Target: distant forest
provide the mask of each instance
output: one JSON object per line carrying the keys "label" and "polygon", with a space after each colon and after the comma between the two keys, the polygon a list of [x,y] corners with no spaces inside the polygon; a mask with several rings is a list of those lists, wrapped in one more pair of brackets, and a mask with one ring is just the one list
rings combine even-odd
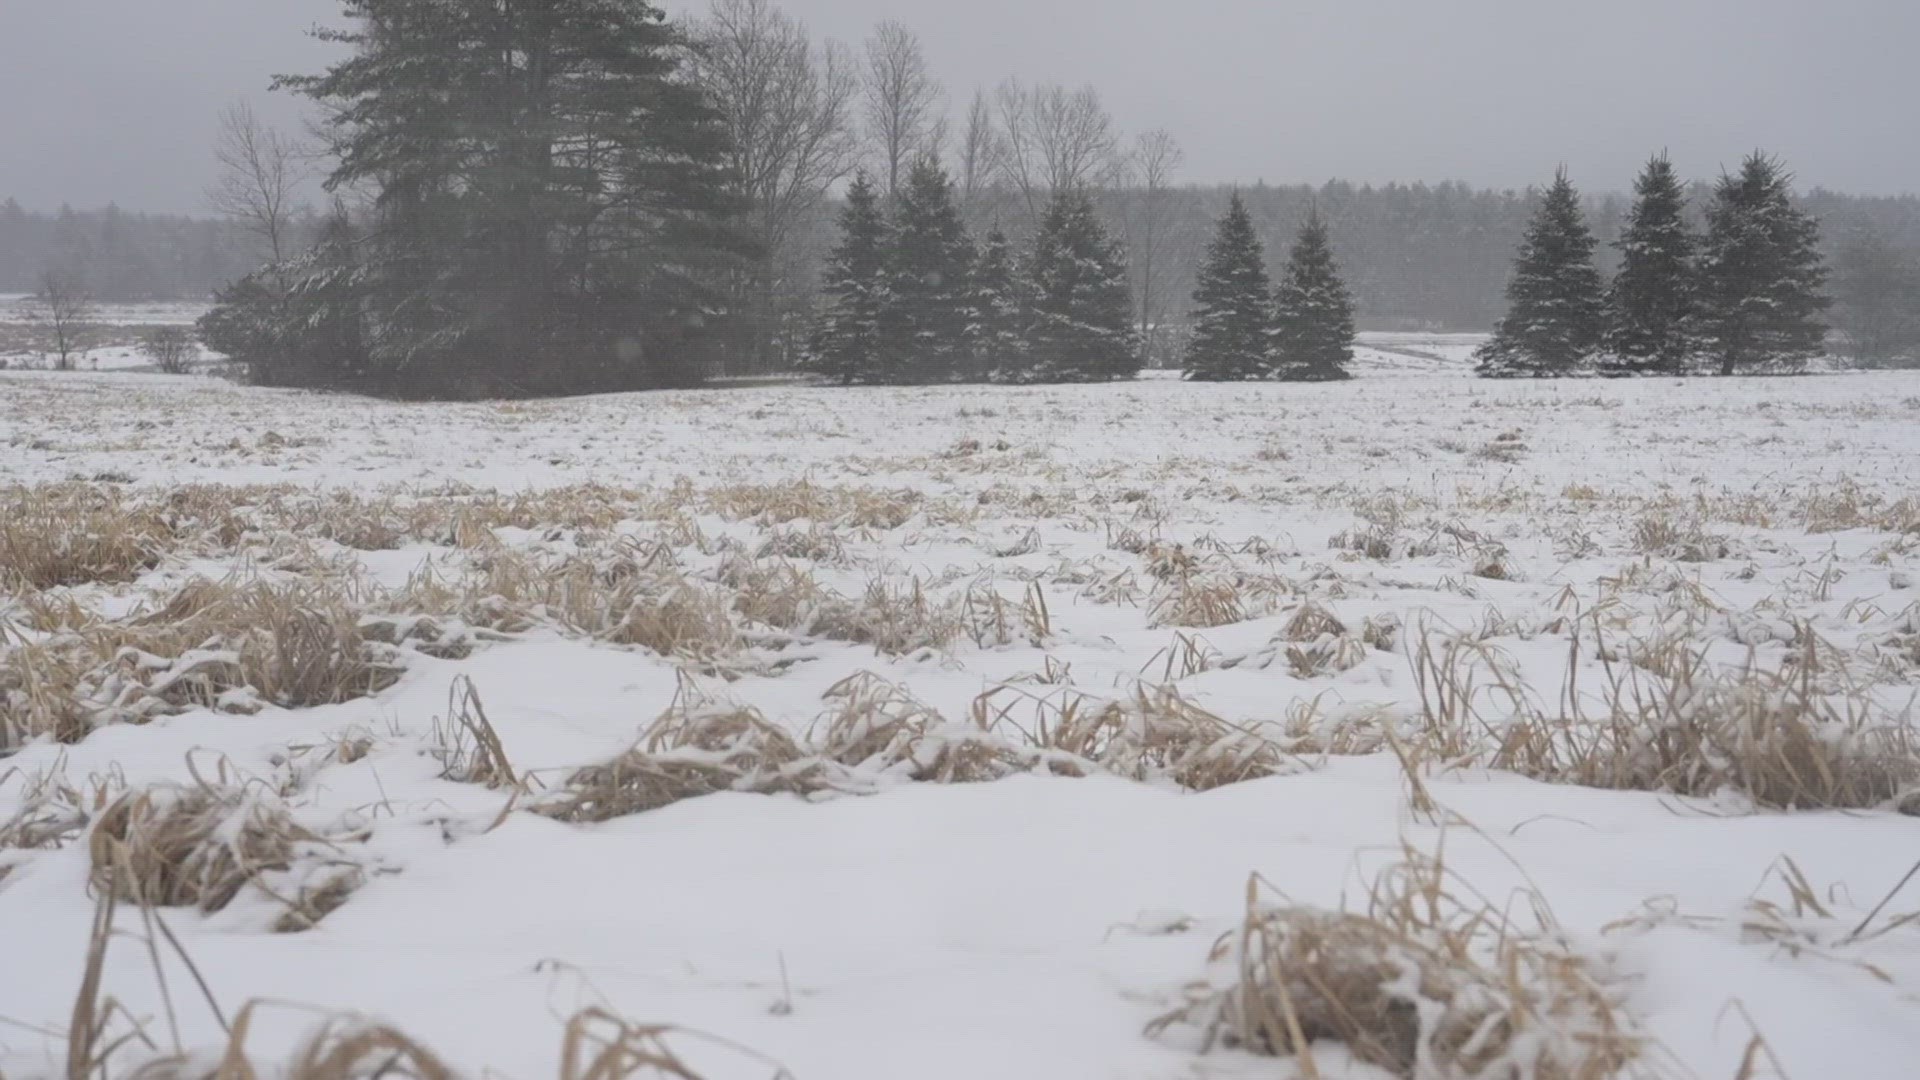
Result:
{"label": "distant forest", "polygon": [[11,198],[0,203],[0,292],[28,293],[36,291],[44,271],[53,270],[74,275],[95,299],[111,301],[202,299],[258,268],[265,257],[260,241],[235,222],[223,218],[126,212],[113,205],[103,210],[76,211],[68,207],[51,214],[27,212]]}
{"label": "distant forest", "polygon": [[[1522,232],[1539,198],[1538,192],[1476,190],[1458,183],[1370,186],[1333,182],[1320,186],[1184,186],[1163,193],[1162,232],[1155,242],[1157,321],[1175,334],[1184,319],[1202,251],[1233,190],[1239,190],[1270,257],[1282,254],[1313,207],[1326,220],[1363,329],[1475,331],[1489,330],[1505,310],[1503,291]],[[32,213],[10,199],[0,204],[0,292],[32,292],[43,270],[57,268],[77,275],[100,300],[199,299],[255,270],[265,257],[261,240],[236,223],[220,218],[98,210]],[[1815,189],[1799,201],[1821,224],[1822,245],[1830,262],[1841,262],[1848,246],[1875,238],[1904,261],[1920,262],[1920,197],[1860,197]],[[1016,237],[1030,229],[1030,216],[1014,195],[984,190],[963,201],[963,211],[976,236],[998,223]],[[817,296],[818,257],[831,245],[837,199],[816,206],[806,227],[814,257],[802,260],[785,286],[799,299]],[[1610,193],[1586,198],[1587,217],[1601,243],[1600,268],[1610,275],[1616,257],[1611,247],[1630,200]],[[1097,201],[1115,232],[1137,250],[1145,193],[1135,188],[1102,192]],[[1707,184],[1696,183],[1691,208],[1696,215],[1706,203]],[[1847,304],[1844,279],[1833,283],[1841,307]]]}

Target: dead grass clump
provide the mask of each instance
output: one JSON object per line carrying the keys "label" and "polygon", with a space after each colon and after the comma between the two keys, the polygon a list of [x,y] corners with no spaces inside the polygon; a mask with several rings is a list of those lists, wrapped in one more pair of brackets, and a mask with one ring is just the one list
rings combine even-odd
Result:
{"label": "dead grass clump", "polygon": [[1031,722],[1021,729],[1034,747],[1090,762],[1104,771],[1137,780],[1170,779],[1190,790],[1201,791],[1292,771],[1294,764],[1275,741],[1257,730],[1225,720],[1185,699],[1174,686],[1140,683],[1129,698],[1101,702],[1069,690],[1047,697],[1025,696],[1034,703]]}
{"label": "dead grass clump", "polygon": [[285,932],[309,928],[341,904],[363,879],[361,868],[332,841],[297,824],[283,804],[256,789],[200,782],[192,786],[156,785],[121,796],[100,813],[89,840],[94,888],[112,891],[118,899],[146,906],[185,906],[211,913],[225,908],[246,889],[253,889],[282,908],[274,928]]}
{"label": "dead grass clump", "polygon": [[124,785],[117,773],[92,777],[83,785],[73,784],[57,767],[32,777],[15,768],[0,772],[0,787],[13,780],[19,781],[18,806],[11,817],[0,820],[0,850],[28,851],[60,848],[84,831],[89,823],[112,802]]}
{"label": "dead grass clump", "polygon": [[1886,710],[1866,689],[1822,690],[1817,650],[1783,670],[1767,670],[1750,661],[1737,669],[1716,669],[1682,640],[1639,641],[1618,651],[1629,662],[1620,668],[1609,663],[1597,694],[1579,688],[1576,638],[1557,713],[1549,713],[1529,691],[1508,659],[1482,643],[1447,637],[1437,649],[1428,635],[1414,652],[1415,673],[1427,726],[1424,749],[1444,761],[1475,761],[1552,782],[1708,797],[1724,789],[1739,792],[1761,807],[1780,809],[1859,809],[1899,805],[1920,783],[1920,737],[1911,714]]}
{"label": "dead grass clump", "polygon": [[810,730],[808,741],[823,758],[872,778],[896,773],[912,780],[943,783],[967,783],[993,780],[1030,768],[1030,762],[1017,746],[997,736],[988,723],[952,724],[901,687],[869,672],[862,672],[836,683],[823,697],[830,705]]}
{"label": "dead grass clump", "polygon": [[95,583],[119,583],[129,581],[157,565],[163,552],[175,542],[174,533],[160,514],[105,485],[77,484],[48,484],[0,489],[0,585],[10,589],[39,589]]}
{"label": "dead grass clump", "polygon": [[967,635],[978,647],[987,648],[1022,643],[1039,647],[1053,634],[1051,615],[1043,590],[1038,583],[1029,583],[1019,602],[1011,601],[985,581],[968,588],[962,598],[959,616]]}
{"label": "dead grass clump", "polygon": [[773,525],[799,520],[889,531],[905,523],[918,509],[923,497],[910,490],[890,492],[859,488],[825,487],[804,479],[796,484],[748,484],[724,486],[707,492],[704,501],[709,509],[733,519],[753,518]]}
{"label": "dead grass clump", "polygon": [[90,665],[85,651],[69,640],[0,648],[0,754],[8,753],[34,739],[48,737],[65,744],[79,741],[90,731],[98,704],[82,688],[88,679]]}
{"label": "dead grass clump", "polygon": [[1677,519],[1670,514],[1658,511],[1648,511],[1636,521],[1633,531],[1634,547],[1643,553],[1683,562],[1706,562],[1729,557],[1733,553],[1728,538],[1707,531],[1700,517]]}
{"label": "dead grass clump", "polygon": [[829,611],[816,627],[824,635],[873,646],[880,653],[895,655],[946,649],[963,631],[963,624],[955,605],[931,598],[918,578],[903,586],[878,579],[871,581],[860,602],[849,612]]}
{"label": "dead grass clump", "polygon": [[1156,627],[1209,628],[1245,621],[1248,617],[1240,584],[1230,578],[1208,575],[1183,574],[1170,578],[1164,578],[1149,597],[1149,623]]}
{"label": "dead grass clump", "polygon": [[1639,1057],[1645,1044],[1626,1018],[1619,993],[1594,965],[1565,945],[1537,896],[1531,924],[1517,924],[1511,915],[1484,902],[1451,876],[1439,859],[1407,850],[1406,860],[1375,880],[1365,912],[1329,910],[1289,902],[1257,876],[1248,883],[1245,914],[1238,928],[1222,936],[1209,956],[1209,976],[1189,989],[1189,1003],[1153,1022],[1150,1035],[1184,1024],[1202,1029],[1205,1047],[1218,1043],[1258,1054],[1294,1057],[1303,1076],[1320,1076],[1313,1045],[1321,1040],[1341,1043],[1355,1058],[1405,1080],[1439,1076],[1507,1080],[1598,1080],[1618,1075]]}
{"label": "dead grass clump", "polygon": [[840,563],[846,558],[845,544],[833,530],[816,524],[803,529],[779,528],[772,530],[754,553],[756,558],[776,557],[786,559],[803,559],[819,563]]}
{"label": "dead grass clump", "polygon": [[818,624],[850,633],[853,620],[853,604],[844,597],[820,584],[811,571],[782,559],[770,561],[733,557],[721,569],[721,581],[734,591],[733,609],[748,621],[801,634],[811,633]]}
{"label": "dead grass clump", "polygon": [[428,582],[409,589],[416,601],[501,632],[519,632],[550,619],[575,632],[616,644],[643,646],[670,658],[712,661],[738,649],[739,639],[726,598],[681,576],[674,567],[671,549],[664,544],[624,541],[612,548],[553,560],[506,551],[490,552],[476,562],[477,576],[459,589],[428,595]]}
{"label": "dead grass clump", "polygon": [[338,703],[377,693],[394,684],[405,671],[400,650],[383,642],[377,623],[364,622],[354,611],[345,593],[332,584],[216,583],[200,579],[181,587],[155,611],[95,624],[10,650],[0,657],[0,750],[44,735],[72,743],[102,723],[138,722],[196,707],[251,714],[268,703],[290,708]]}
{"label": "dead grass clump", "polygon": [[614,595],[627,602],[623,613],[596,636],[615,643],[641,645],[664,656],[711,660],[736,650],[739,638],[723,598],[684,579],[654,579],[633,590],[622,589]]}
{"label": "dead grass clump", "polygon": [[673,704],[644,733],[638,745],[610,762],[574,771],[556,797],[538,808],[541,813],[568,822],[599,822],[661,808],[685,800],[724,792],[807,793],[820,785],[798,742],[750,708],[713,701],[684,680]]}
{"label": "dead grass clump", "polygon": [[1312,642],[1324,636],[1345,635],[1347,628],[1331,611],[1317,603],[1310,600],[1301,604],[1288,618],[1281,630],[1281,637],[1290,642]]}
{"label": "dead grass clump", "polygon": [[235,587],[202,582],[188,585],[126,638],[115,660],[123,670],[143,677],[148,693],[175,708],[204,707],[251,712],[253,695],[286,709],[334,704],[376,694],[397,682],[405,669],[396,650],[372,637],[340,591],[321,585],[254,583]]}

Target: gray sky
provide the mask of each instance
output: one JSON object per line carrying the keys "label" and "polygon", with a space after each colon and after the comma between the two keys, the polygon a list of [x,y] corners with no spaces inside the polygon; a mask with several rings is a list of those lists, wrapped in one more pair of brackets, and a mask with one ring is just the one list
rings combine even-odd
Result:
{"label": "gray sky", "polygon": [[[1805,185],[1881,194],[1920,191],[1920,141],[1912,136],[1916,86],[1910,51],[1920,36],[1920,3],[1909,0],[972,0],[786,0],[818,35],[857,41],[878,17],[900,18],[920,34],[958,109],[974,88],[1008,75],[1097,85],[1123,129],[1169,128],[1187,150],[1186,179],[1202,181],[1463,180],[1479,186],[1518,187],[1544,180],[1563,161],[1587,190],[1624,190],[1647,153],[1666,146],[1686,176],[1711,176],[1757,145],[1784,156]],[[35,209],[119,202],[125,209],[192,210],[201,206],[216,111],[243,97],[272,118],[293,123],[299,106],[264,92],[273,72],[318,70],[329,54],[302,30],[338,15],[335,0],[7,0],[0,24],[0,191]],[[702,3],[668,2],[670,12]]]}

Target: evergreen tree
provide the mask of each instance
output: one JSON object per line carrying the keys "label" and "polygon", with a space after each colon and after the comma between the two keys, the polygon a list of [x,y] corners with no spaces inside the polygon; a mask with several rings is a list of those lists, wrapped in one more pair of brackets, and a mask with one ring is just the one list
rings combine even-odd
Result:
{"label": "evergreen tree", "polygon": [[974,272],[969,337],[974,359],[972,378],[1016,382],[1029,367],[1027,334],[1030,320],[1021,267],[1004,232],[996,226],[988,233]]}
{"label": "evergreen tree", "polygon": [[362,241],[356,295],[369,323],[368,371],[391,389],[430,395],[574,391],[681,381],[679,363],[716,329],[723,275],[751,256],[751,246],[729,222],[741,205],[725,166],[728,136],[719,116],[681,69],[687,43],[656,6],[637,0],[343,0],[351,29],[317,31],[321,39],[353,50],[323,75],[280,79],[280,84],[324,103],[338,162],[328,186],[364,185],[374,193],[369,235]]}
{"label": "evergreen tree", "polygon": [[1593,261],[1596,243],[1584,219],[1579,195],[1562,168],[1527,227],[1507,290],[1509,310],[1499,323],[1492,339],[1477,352],[1479,374],[1490,377],[1549,376],[1569,373],[1591,357],[1601,344],[1605,312],[1603,283]]}
{"label": "evergreen tree", "polygon": [[1350,378],[1345,366],[1351,362],[1355,331],[1353,302],[1335,263],[1326,227],[1316,212],[1311,215],[1299,234],[1290,255],[1287,271],[1277,293],[1278,333],[1275,354],[1276,376],[1286,380],[1326,381]]}
{"label": "evergreen tree", "polygon": [[1818,317],[1830,304],[1823,291],[1827,272],[1818,249],[1818,224],[1792,204],[1790,174],[1775,160],[1757,151],[1746,159],[1738,176],[1722,176],[1710,208],[1702,261],[1702,335],[1725,375],[1758,370],[1791,370],[1824,352],[1825,327]]}
{"label": "evergreen tree", "polygon": [[1044,215],[1029,266],[1033,319],[1027,367],[1016,375],[1016,382],[1101,381],[1136,377],[1140,364],[1132,318],[1132,298],[1125,257],[1096,216],[1092,200],[1082,191],[1068,189],[1055,194]]}
{"label": "evergreen tree", "polygon": [[1665,154],[1650,160],[1636,182],[1635,200],[1622,233],[1614,246],[1621,252],[1622,262],[1609,293],[1606,372],[1612,374],[1681,374],[1695,347],[1693,333],[1698,291],[1695,258],[1696,241],[1684,220],[1685,190]]}
{"label": "evergreen tree", "polygon": [[1198,286],[1194,293],[1193,333],[1183,356],[1184,377],[1191,380],[1240,380],[1265,378],[1269,373],[1276,328],[1270,282],[1261,246],[1238,192],[1232,195],[1227,213],[1221,218],[1198,273]]}
{"label": "evergreen tree", "polygon": [[891,381],[918,383],[952,382],[966,376],[970,356],[971,290],[974,250],[953,201],[952,186],[944,170],[932,159],[924,159],[913,166],[894,200],[894,225],[887,268],[890,297],[882,323]]}
{"label": "evergreen tree", "polygon": [[886,258],[890,234],[876,191],[864,170],[851,183],[841,215],[841,240],[830,256],[823,284],[832,301],[818,323],[804,367],[842,384],[884,381],[882,331],[889,304]]}
{"label": "evergreen tree", "polygon": [[339,205],[321,228],[318,243],[304,253],[282,263],[270,263],[217,293],[215,306],[197,322],[200,336],[208,348],[244,365],[250,382],[271,386],[321,385],[378,388],[375,373],[370,367],[358,287],[357,238],[344,207]]}

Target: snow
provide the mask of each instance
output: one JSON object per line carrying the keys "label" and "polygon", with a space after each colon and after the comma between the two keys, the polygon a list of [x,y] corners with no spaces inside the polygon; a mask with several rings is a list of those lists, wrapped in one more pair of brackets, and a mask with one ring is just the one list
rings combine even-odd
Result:
{"label": "snow", "polygon": [[[449,661],[411,653],[401,683],[367,700],[248,716],[199,711],[97,730],[73,746],[34,743],[0,765],[0,822],[38,772],[185,781],[187,754],[291,786],[302,821],[364,823],[371,880],[311,932],[277,935],[259,897],[207,916],[176,909],[165,915],[227,1013],[257,997],[392,1020],[471,1075],[551,1075],[564,1017],[585,1004],[724,1037],[809,1078],[1287,1076],[1290,1066],[1200,1044],[1196,1031],[1144,1032],[1204,970],[1210,946],[1237,922],[1254,872],[1302,904],[1350,908],[1404,844],[1431,852],[1494,903],[1537,889],[1574,945],[1620,979],[1631,1015],[1693,1076],[1733,1077],[1756,1029],[1792,1077],[1905,1078],[1920,1055],[1920,927],[1841,942],[1920,854],[1920,823],[1889,811],[1761,813],[1735,799],[1592,790],[1470,768],[1428,773],[1437,813],[1418,812],[1393,755],[1313,758],[1299,772],[1190,794],[1163,782],[1023,776],[982,784],[889,783],[865,797],[715,795],[592,826],[505,811],[507,794],[444,779],[427,749],[455,677],[471,676],[515,764],[557,785],[569,769],[623,752],[680,688],[672,661],[544,628]],[[1148,602],[1096,603],[1055,571],[1073,565],[1147,578],[1142,558],[1108,545],[1123,526],[1201,551],[1263,541],[1270,570],[1300,580],[1329,569],[1316,597],[1352,626],[1376,614],[1475,626],[1493,609],[1517,623],[1547,621],[1567,588],[1588,604],[1631,564],[1636,501],[1754,496],[1781,514],[1767,526],[1713,520],[1731,558],[1651,566],[1702,586],[1739,626],[1796,614],[1844,649],[1862,648],[1911,603],[1920,553],[1881,528],[1809,533],[1787,509],[1809,496],[1852,488],[1887,502],[1912,493],[1920,446],[1920,386],[1897,372],[1808,378],[1490,384],[1456,377],[1477,338],[1368,334],[1359,379],[1334,386],[1201,386],[1163,378],[1113,386],[693,391],[522,403],[406,404],[135,373],[0,373],[0,485],[111,476],[134,494],[200,483],[414,495],[460,484],[509,494],[587,483],[653,490],[749,483],[912,490],[973,520],[919,513],[897,529],[839,530],[850,562],[817,569],[836,590],[916,575],[941,590],[984,578],[1010,597],[1041,581],[1056,629],[1049,641],[887,658],[856,644],[812,641],[785,670],[699,684],[799,734],[839,679],[870,669],[957,721],[983,690],[1062,661],[1085,693],[1122,696],[1139,677],[1160,682],[1175,629],[1150,625]],[[61,1074],[68,1019],[91,917],[86,843],[22,857],[0,882],[0,1072],[14,1079]],[[1215,668],[1176,679],[1183,696],[1237,723],[1278,722],[1299,705],[1419,709],[1408,658],[1376,651],[1348,671],[1297,678],[1286,666]],[[1446,551],[1376,562],[1328,546],[1383,497],[1405,503],[1413,520],[1459,521],[1507,548],[1512,580],[1472,578],[1467,553]],[[1794,922],[1828,947],[1794,951],[1738,927],[1751,897],[1787,904],[1776,868],[1786,856],[1835,912]],[[111,953],[105,985],[136,1016],[165,1015],[146,949],[128,936]],[[424,543],[365,553],[315,541],[390,588],[426,561],[458,567],[465,553]],[[240,565],[174,557],[131,587],[77,587],[76,597],[114,613],[193,573],[217,575]],[[1542,698],[1557,694],[1566,637],[1498,635]],[[1189,633],[1225,657],[1257,654],[1284,621],[1284,610]],[[220,1031],[176,961],[166,968],[186,1046],[220,1046]],[[249,1046],[275,1061],[315,1020],[310,1010],[265,1010]],[[709,1077],[767,1077],[766,1062],[712,1044],[684,1043]],[[295,750],[353,730],[372,736],[373,750],[353,763],[306,761]],[[753,544],[772,528],[700,509],[700,529]],[[1708,921],[1617,926],[1655,902]],[[1660,596],[1632,594],[1627,613],[1643,631],[1668,613]],[[1689,631],[1730,664],[1746,649],[1704,622]],[[1913,695],[1912,671],[1869,691],[1894,709]],[[1319,1057],[1328,1078],[1381,1075],[1329,1052]],[[540,547],[541,530],[499,530],[508,547]],[[714,568],[691,548],[679,552],[696,576]]]}

